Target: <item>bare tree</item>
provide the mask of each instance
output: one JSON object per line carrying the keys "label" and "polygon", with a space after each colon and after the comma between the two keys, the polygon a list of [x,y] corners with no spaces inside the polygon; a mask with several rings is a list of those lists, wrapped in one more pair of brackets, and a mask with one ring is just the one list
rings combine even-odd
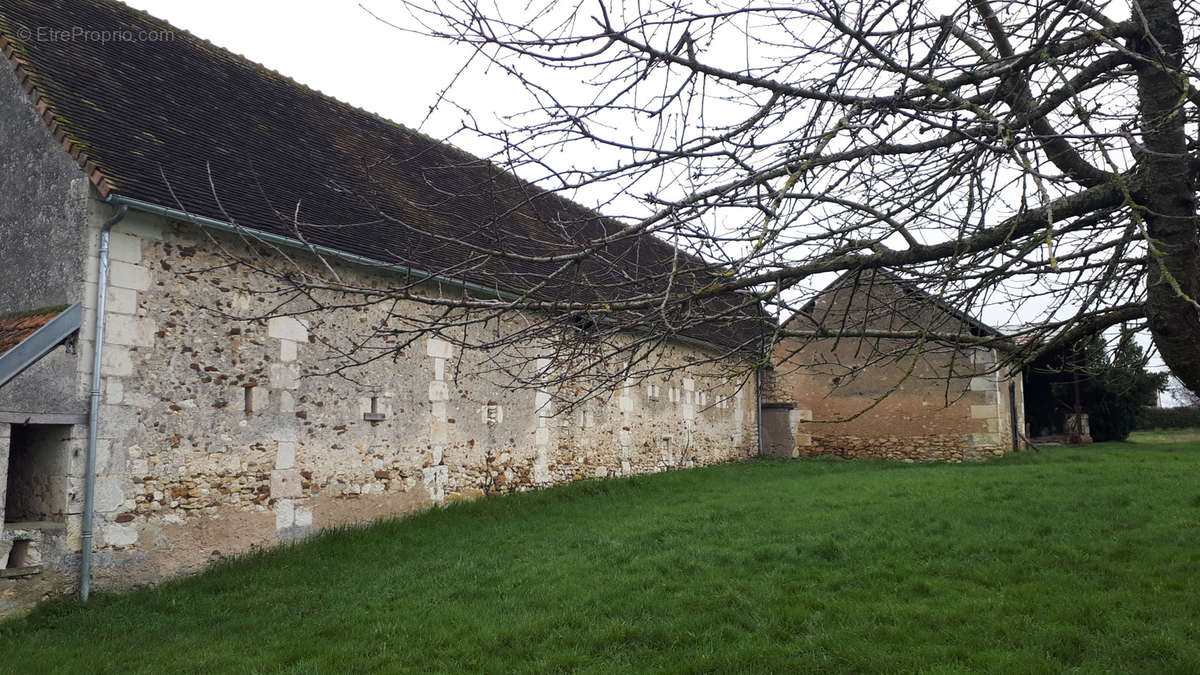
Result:
{"label": "bare tree", "polygon": [[[574,227],[595,214],[561,210],[555,245],[526,246],[520,232],[506,232],[504,244],[453,236],[464,252],[461,262],[436,269],[447,278],[484,278],[498,293],[422,293],[424,278],[386,289],[358,286],[335,274],[300,279],[284,265],[242,260],[277,281],[281,298],[302,294],[321,307],[413,299],[432,309],[424,315],[392,314],[362,341],[337,347],[350,363],[387,356],[419,335],[434,331],[485,351],[534,342],[553,353],[566,381],[611,383],[675,366],[649,362],[666,339],[714,337],[730,353],[767,354],[764,345],[781,337],[854,337],[880,344],[1001,345],[1011,367],[1120,323],[1147,327],[1163,360],[1188,388],[1200,391],[1200,246],[1196,213],[1199,93],[1191,84],[1199,35],[1197,4],[1181,0],[1133,0],[1130,6],[1096,6],[1087,0],[831,2],[790,3],[540,1],[408,0],[405,14],[376,14],[393,25],[471,45],[474,55],[439,99],[440,114],[462,114],[463,129],[496,149],[488,160],[540,186],[514,182],[505,201],[517,210],[559,195],[586,201],[609,216],[599,230]],[[792,322],[787,331],[757,318],[793,316],[832,271],[888,269],[925,290],[939,306],[974,315],[984,307],[1006,309],[1022,322],[1016,341],[917,324],[889,330],[844,321]],[[454,105],[456,88],[484,73],[504,75],[529,104],[520,114],[481,120]],[[484,339],[478,329],[517,314],[525,325]],[[515,358],[505,367],[520,382],[538,379]],[[379,208],[378,218],[415,231],[421,227]],[[473,226],[478,234],[500,220],[496,217]]]}

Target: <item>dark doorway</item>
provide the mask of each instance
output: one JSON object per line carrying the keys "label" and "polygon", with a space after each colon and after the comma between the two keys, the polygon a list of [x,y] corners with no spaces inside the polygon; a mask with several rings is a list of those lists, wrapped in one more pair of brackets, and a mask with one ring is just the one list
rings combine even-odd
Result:
{"label": "dark doorway", "polygon": [[11,433],[4,515],[4,523],[64,522],[68,504],[68,484],[71,425],[12,425]]}

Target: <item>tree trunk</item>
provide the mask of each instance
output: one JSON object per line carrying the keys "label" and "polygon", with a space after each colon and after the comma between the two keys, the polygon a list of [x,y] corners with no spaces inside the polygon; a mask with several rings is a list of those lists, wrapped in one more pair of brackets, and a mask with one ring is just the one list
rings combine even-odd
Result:
{"label": "tree trunk", "polygon": [[1165,67],[1148,64],[1138,64],[1138,91],[1142,137],[1146,152],[1139,159],[1140,187],[1135,197],[1141,208],[1152,244],[1160,255],[1152,255],[1147,270],[1147,320],[1156,346],[1171,372],[1194,392],[1200,392],[1200,314],[1195,303],[1200,299],[1200,245],[1192,164],[1187,151],[1185,128],[1186,79],[1181,75],[1183,36],[1173,0],[1133,0],[1134,21],[1143,16],[1148,33],[1132,41],[1131,46],[1137,53]]}

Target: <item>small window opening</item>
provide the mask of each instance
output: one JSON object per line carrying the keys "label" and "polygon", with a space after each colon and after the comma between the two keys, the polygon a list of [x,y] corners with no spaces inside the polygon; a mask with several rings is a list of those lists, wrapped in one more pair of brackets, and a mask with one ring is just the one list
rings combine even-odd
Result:
{"label": "small window opening", "polygon": [[386,419],[386,415],[379,411],[379,407],[378,396],[371,396],[370,401],[370,411],[363,414],[363,420],[375,423]]}
{"label": "small window opening", "polygon": [[11,570],[21,568],[30,567],[31,540],[25,539],[17,539],[12,542],[12,547],[8,556],[8,561],[5,569]]}
{"label": "small window opening", "polygon": [[251,417],[254,413],[254,394],[255,384],[246,384],[244,387],[244,414]]}

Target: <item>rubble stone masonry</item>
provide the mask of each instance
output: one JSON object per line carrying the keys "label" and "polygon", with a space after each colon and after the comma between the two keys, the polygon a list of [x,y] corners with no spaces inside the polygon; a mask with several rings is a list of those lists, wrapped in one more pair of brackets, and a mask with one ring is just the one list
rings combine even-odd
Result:
{"label": "rubble stone masonry", "polygon": [[[790,411],[795,445],[793,456],[828,454],[846,457],[872,457],[911,461],[970,462],[1010,452],[1014,447],[1012,431],[1014,411],[1018,432],[1024,427],[1023,391],[1020,373],[1008,377],[998,368],[996,352],[990,348],[963,346],[955,348],[928,343],[920,347],[898,340],[844,338],[803,340],[792,336],[775,345],[775,371],[763,387],[767,400],[785,400],[795,408]],[[887,329],[896,319],[889,313],[904,302],[897,286],[875,287],[868,298],[862,285],[855,289],[845,289],[820,295],[812,311],[812,316],[849,317],[848,325],[855,327],[876,322],[879,329]],[[946,332],[961,330],[958,319],[921,305],[905,318],[914,325],[935,326]],[[1016,392],[1010,401],[1010,382]],[[869,305],[871,314],[858,309]],[[803,326],[803,316],[793,322]]]}
{"label": "rubble stone masonry", "polygon": [[[616,393],[568,411],[553,388],[514,389],[480,375],[481,355],[460,352],[450,341],[432,337],[342,376],[328,374],[331,352],[363,334],[384,316],[380,305],[282,317],[273,309],[278,297],[244,291],[256,283],[251,270],[229,266],[219,248],[245,246],[235,236],[212,240],[209,233],[134,211],[113,231],[104,358],[96,505],[98,586],[153,580],[200,567],[213,559],[288,540],[318,528],[413,511],[442,501],[546,486],[584,478],[619,476],[736,460],[755,453],[754,391],[689,364],[702,355],[692,346],[667,347],[662,359],[685,368],[672,378],[628,383]],[[73,443],[71,502],[68,506],[66,547],[78,552],[83,454],[79,437]],[[87,300],[79,350],[77,387],[86,392],[90,368],[94,300]],[[95,208],[88,240],[94,243],[105,207]],[[371,284],[367,271],[342,267],[338,272]],[[232,321],[220,314],[275,316],[254,321]],[[95,243],[85,278],[95,279]]]}

